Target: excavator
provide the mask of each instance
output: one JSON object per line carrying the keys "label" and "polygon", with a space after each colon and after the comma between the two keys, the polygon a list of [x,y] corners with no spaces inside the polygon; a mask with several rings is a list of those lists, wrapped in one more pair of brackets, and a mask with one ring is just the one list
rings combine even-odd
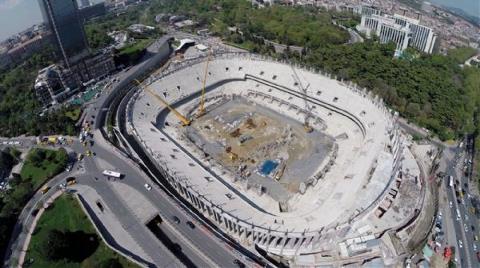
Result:
{"label": "excavator", "polygon": [[[144,90],[153,96],[153,97],[163,105],[165,105],[170,111],[174,113],[177,118],[179,119],[183,126],[188,126],[191,124],[191,120],[188,119],[179,112],[174,108],[165,100],[152,91],[148,86],[145,86]],[[138,80],[135,80],[140,86],[141,84]]]}

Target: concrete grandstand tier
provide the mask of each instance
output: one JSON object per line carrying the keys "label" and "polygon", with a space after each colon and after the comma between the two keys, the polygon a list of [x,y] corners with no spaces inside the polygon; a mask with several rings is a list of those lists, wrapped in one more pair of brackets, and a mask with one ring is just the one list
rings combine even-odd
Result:
{"label": "concrete grandstand tier", "polygon": [[[247,53],[216,55],[208,65],[205,102],[206,114],[197,119],[196,114],[200,101],[206,58],[198,58],[171,65],[167,70],[146,80],[142,87],[147,87],[193,121],[187,128],[179,124],[178,118],[146,91],[139,90],[130,101],[127,112],[129,130],[143,146],[175,189],[213,222],[245,245],[256,245],[270,253],[301,262],[305,256],[313,257],[306,263],[319,263],[323,261],[321,255],[336,254],[346,259],[351,258],[360,244],[369,242],[368,256],[382,256],[379,235],[397,226],[398,222],[379,222],[387,210],[384,203],[391,199],[392,188],[399,187],[398,178],[402,178],[402,164],[406,161],[416,163],[403,142],[404,138],[396,126],[395,117],[383,104],[381,99],[354,85],[333,79],[328,75]],[[313,133],[307,133],[302,129],[306,119],[313,128]]]}

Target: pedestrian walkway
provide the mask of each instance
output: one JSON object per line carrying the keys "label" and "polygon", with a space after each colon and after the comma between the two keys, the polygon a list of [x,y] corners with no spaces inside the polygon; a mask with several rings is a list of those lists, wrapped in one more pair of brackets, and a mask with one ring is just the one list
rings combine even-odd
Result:
{"label": "pedestrian walkway", "polygon": [[23,266],[32,235],[40,218],[44,212],[46,208],[48,208],[58,197],[62,195],[63,191],[59,190],[59,191],[55,192],[49,199],[45,201],[44,205],[40,208],[38,212],[34,218],[31,224],[28,228],[27,233],[22,246],[22,249],[18,257],[18,261],[17,266],[19,268],[23,267]]}

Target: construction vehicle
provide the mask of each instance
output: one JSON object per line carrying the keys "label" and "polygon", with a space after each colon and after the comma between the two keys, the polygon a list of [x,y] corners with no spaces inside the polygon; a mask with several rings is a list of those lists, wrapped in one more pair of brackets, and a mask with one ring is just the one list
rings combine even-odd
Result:
{"label": "construction vehicle", "polygon": [[206,82],[208,74],[208,69],[209,63],[211,59],[212,51],[210,50],[207,58],[204,76],[203,84],[202,89],[200,102],[199,107],[197,114],[197,118],[203,116],[205,113],[204,105],[205,101],[205,96]]}
{"label": "construction vehicle", "polygon": [[303,94],[303,98],[305,103],[305,107],[306,111],[304,121],[304,128],[307,133],[311,133],[313,130],[309,123],[309,119],[312,115],[311,109],[312,109],[308,102],[307,97],[307,90],[310,85],[310,82],[305,88],[303,85],[294,67],[292,65],[291,67],[293,72],[292,76],[295,82],[295,83],[302,92]]}
{"label": "construction vehicle", "polygon": [[238,155],[236,153],[232,152],[232,148],[229,146],[228,146],[225,151],[226,151],[227,154],[231,161],[236,161],[238,159]]}
{"label": "construction vehicle", "polygon": [[[180,120],[183,126],[189,126],[191,123],[191,121],[184,116],[182,114],[172,107],[170,105],[168,102],[159,96],[151,90],[150,90],[148,86],[147,86],[143,89],[147,92],[153,96],[157,100],[162,104],[166,106],[170,111],[174,113],[176,117]],[[141,84],[138,80],[135,80],[140,86]]]}
{"label": "construction vehicle", "polygon": [[275,180],[280,180],[283,175],[286,168],[286,163],[284,162],[283,161],[280,167],[279,167],[277,172],[276,172],[274,176]]}

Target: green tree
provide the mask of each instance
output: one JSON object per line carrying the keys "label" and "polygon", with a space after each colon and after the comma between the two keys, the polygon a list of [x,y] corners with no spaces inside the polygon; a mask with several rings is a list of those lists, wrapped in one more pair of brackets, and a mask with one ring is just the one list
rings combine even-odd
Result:
{"label": "green tree", "polygon": [[118,259],[111,258],[102,262],[100,265],[101,268],[121,268],[123,267],[121,263],[120,263]]}

